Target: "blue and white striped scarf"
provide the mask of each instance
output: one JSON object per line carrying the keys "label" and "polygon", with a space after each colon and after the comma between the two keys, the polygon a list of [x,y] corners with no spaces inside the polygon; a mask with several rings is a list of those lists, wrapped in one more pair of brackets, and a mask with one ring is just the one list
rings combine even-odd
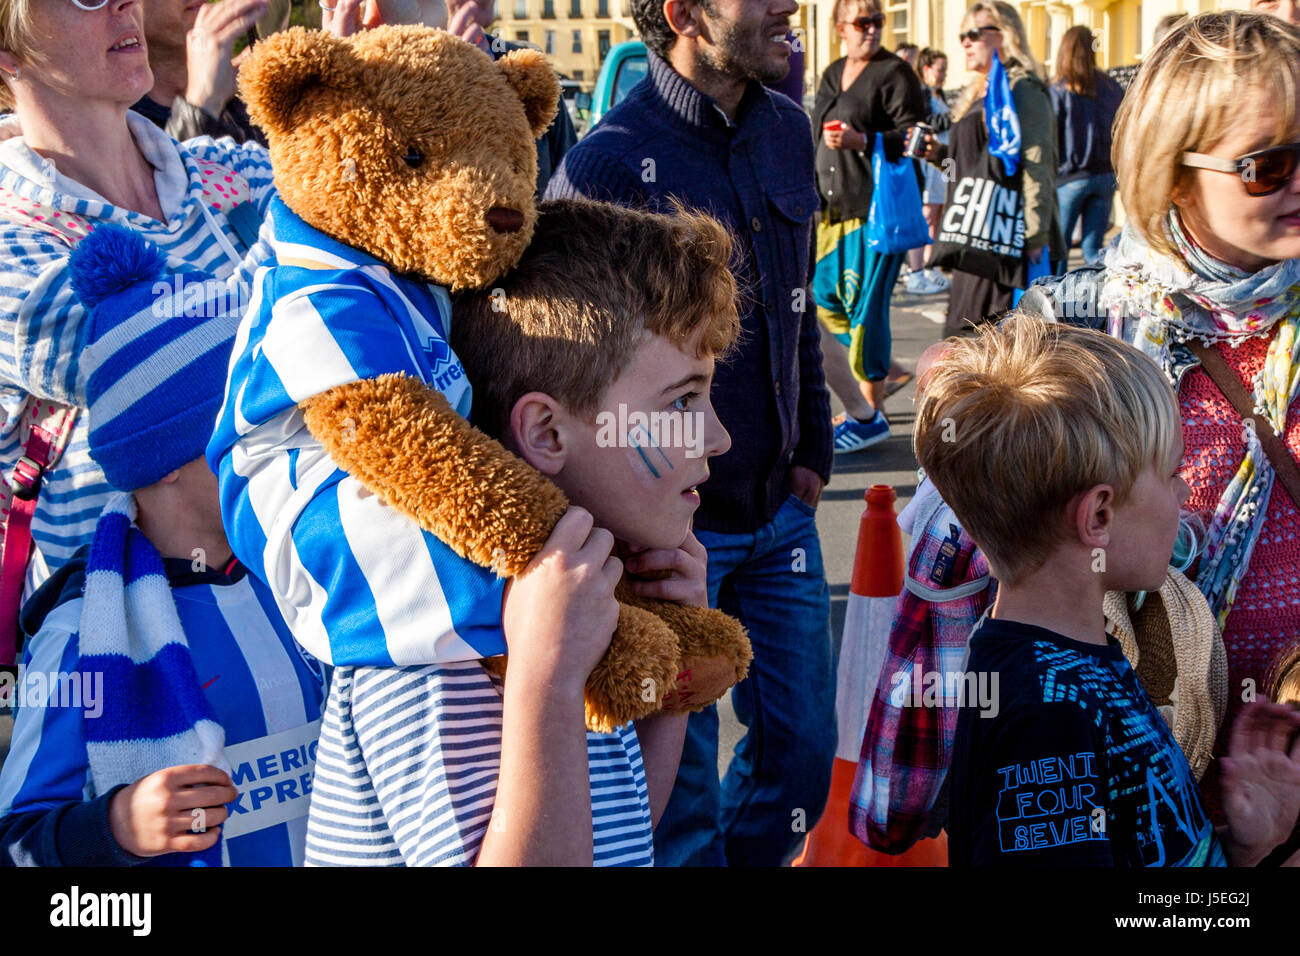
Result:
{"label": "blue and white striped scarf", "polygon": [[[224,732],[201,688],[158,550],[134,524],[136,508],[132,494],[121,492],[112,496],[98,521],[89,553],[80,628],[78,669],[84,673],[102,673],[106,691],[102,715],[84,722],[91,781],[97,795],[174,765],[208,764],[230,772],[224,753]],[[190,855],[192,865],[221,865],[221,841],[207,851]]]}

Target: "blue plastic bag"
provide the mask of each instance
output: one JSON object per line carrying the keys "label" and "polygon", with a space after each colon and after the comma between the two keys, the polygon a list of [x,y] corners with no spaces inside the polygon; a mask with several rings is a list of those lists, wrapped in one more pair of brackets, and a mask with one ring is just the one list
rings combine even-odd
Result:
{"label": "blue plastic bag", "polygon": [[872,159],[872,172],[874,185],[866,229],[866,244],[871,250],[880,254],[897,254],[928,245],[931,241],[928,225],[923,215],[920,190],[911,160],[904,156],[897,162],[890,162],[885,158],[882,135],[877,132]]}
{"label": "blue plastic bag", "polygon": [[1027,259],[1026,289],[1015,289],[1012,300],[1012,306],[1015,307],[1027,289],[1036,279],[1050,274],[1050,260],[1048,247],[1043,247],[1038,263]]}

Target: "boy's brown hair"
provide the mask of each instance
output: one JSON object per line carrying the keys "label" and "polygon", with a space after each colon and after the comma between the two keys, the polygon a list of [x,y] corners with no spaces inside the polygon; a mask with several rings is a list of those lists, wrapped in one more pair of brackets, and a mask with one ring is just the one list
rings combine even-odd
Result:
{"label": "boy's brown hair", "polygon": [[519,397],[535,390],[550,395],[575,414],[595,416],[601,398],[631,360],[646,334],[662,335],[682,347],[693,339],[697,356],[724,354],[739,334],[736,281],[729,267],[734,241],[724,225],[712,217],[680,207],[670,216],[585,200],[554,200],[540,204],[534,238],[518,265],[491,288],[461,292],[454,301],[450,344],[464,365],[474,391],[472,421],[495,437],[508,432],[510,411]]}
{"label": "boy's brown hair", "polygon": [[1156,364],[1138,350],[1103,333],[1045,321],[1037,317],[1015,311],[998,327],[985,328],[973,339],[955,340],[930,372],[918,410],[914,442],[917,459],[1003,581],[1011,583],[1042,565],[1065,536],[1064,510],[1074,496],[1102,482],[1114,486],[1117,505],[1125,499],[1142,471],[1151,464],[1174,471],[1180,422],[1175,395]]}

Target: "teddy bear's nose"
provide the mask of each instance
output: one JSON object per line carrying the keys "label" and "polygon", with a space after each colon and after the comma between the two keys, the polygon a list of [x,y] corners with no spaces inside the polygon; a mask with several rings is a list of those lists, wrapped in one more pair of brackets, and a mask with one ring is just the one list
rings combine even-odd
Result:
{"label": "teddy bear's nose", "polygon": [[524,223],[524,215],[517,210],[506,207],[497,206],[488,210],[485,217],[488,224],[493,230],[502,233],[513,233],[519,231]]}

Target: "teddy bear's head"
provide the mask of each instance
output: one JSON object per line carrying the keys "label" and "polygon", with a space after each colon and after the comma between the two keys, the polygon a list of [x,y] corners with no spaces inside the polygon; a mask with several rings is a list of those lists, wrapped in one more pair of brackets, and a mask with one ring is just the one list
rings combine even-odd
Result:
{"label": "teddy bear's head", "polygon": [[239,87],[252,119],[266,132],[279,196],[304,221],[335,239],[373,255],[398,272],[415,274],[452,289],[484,286],[512,268],[531,239],[535,220],[536,140],[549,126],[559,102],[558,80],[543,56],[535,50],[513,51],[495,62],[479,49],[443,31],[417,26],[384,26],[345,39],[296,27],[260,42],[240,71]]}

